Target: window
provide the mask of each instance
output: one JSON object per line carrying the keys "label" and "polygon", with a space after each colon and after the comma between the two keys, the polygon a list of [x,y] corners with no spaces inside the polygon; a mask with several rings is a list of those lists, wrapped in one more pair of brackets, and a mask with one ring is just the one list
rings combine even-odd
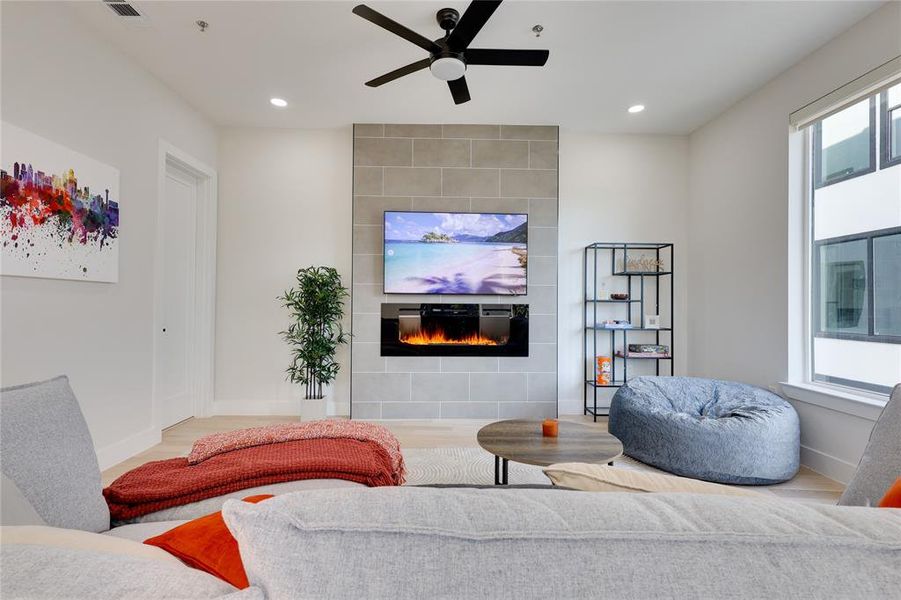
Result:
{"label": "window", "polygon": [[809,177],[810,223],[809,353],[810,379],[885,394],[901,379],[901,167],[895,168],[901,161],[901,84],[894,84],[814,123],[809,127],[810,163]]}
{"label": "window", "polygon": [[881,94],[881,102],[882,142],[881,165],[883,169],[894,165],[901,164],[901,84],[897,84]]}
{"label": "window", "polygon": [[875,118],[875,97],[871,97],[816,123],[814,127],[814,171],[815,187],[819,188],[873,172],[875,168]]}

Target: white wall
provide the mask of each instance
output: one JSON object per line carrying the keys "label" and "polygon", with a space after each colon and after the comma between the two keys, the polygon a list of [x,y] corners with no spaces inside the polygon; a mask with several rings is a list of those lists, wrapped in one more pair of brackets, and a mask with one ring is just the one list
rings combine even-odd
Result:
{"label": "white wall", "polygon": [[[695,132],[690,136],[689,281],[689,372],[694,375],[722,377],[768,386],[787,379],[790,361],[789,348],[800,348],[797,323],[789,321],[790,304],[796,317],[798,299],[789,296],[798,289],[799,273],[795,264],[790,273],[790,239],[798,238],[798,207],[789,204],[790,184],[797,185],[797,173],[789,173],[789,113],[901,53],[901,3],[891,2]],[[850,415],[813,405],[797,406],[802,419],[802,462],[843,480],[853,470],[865,445],[870,427],[862,427]]]}
{"label": "white wall", "polygon": [[159,441],[159,432],[151,423],[151,397],[153,342],[153,254],[156,232],[159,141],[160,137],[208,164],[216,164],[216,132],[209,122],[153,77],[77,22],[67,7],[56,3],[2,3],[2,119],[116,167],[121,175],[120,283],[112,284],[2,277],[1,345],[3,386],[68,374],[87,420],[103,467],[123,459]]}
{"label": "white wall", "polygon": [[[582,312],[584,295],[582,279],[582,254],[584,246],[593,242],[674,242],[676,251],[675,305],[676,313],[674,347],[676,373],[684,373],[686,361],[687,319],[686,287],[688,274],[687,252],[688,158],[688,138],[679,136],[609,135],[583,133],[563,129],[560,133],[559,276],[558,288],[559,374],[559,410],[561,414],[581,414],[583,398]],[[610,391],[599,391],[599,405],[609,406]]]}
{"label": "white wall", "polygon": [[[219,160],[219,212],[216,333],[216,372],[214,414],[299,414],[302,386],[286,383],[284,373],[291,360],[288,348],[277,333],[288,325],[288,314],[276,298],[294,283],[297,269],[312,265],[335,266],[349,288],[351,267],[352,135],[351,126],[324,130],[227,129],[220,133]],[[349,403],[348,346],[343,347],[337,358],[343,365],[333,389],[338,401]]]}

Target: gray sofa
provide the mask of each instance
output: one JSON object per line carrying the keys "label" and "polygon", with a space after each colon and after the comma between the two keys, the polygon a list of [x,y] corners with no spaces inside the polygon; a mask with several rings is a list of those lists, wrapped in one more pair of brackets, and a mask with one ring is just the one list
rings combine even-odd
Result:
{"label": "gray sofa", "polygon": [[[677,597],[681,598],[890,597],[901,588],[901,510],[815,506],[780,501],[683,494],[632,494],[506,489],[349,488],[290,492],[256,505],[221,498],[196,509],[204,514],[224,502],[223,516],[238,542],[252,587],[240,591],[211,576],[178,563],[112,551],[109,546],[93,548],[52,546],[4,527],[0,595],[4,598],[271,598],[614,598]],[[1,391],[0,408],[4,525],[42,523],[85,531],[88,538],[130,537],[140,541],[183,521],[155,521],[109,528],[108,513],[98,500],[100,475],[84,420],[65,378]]]}

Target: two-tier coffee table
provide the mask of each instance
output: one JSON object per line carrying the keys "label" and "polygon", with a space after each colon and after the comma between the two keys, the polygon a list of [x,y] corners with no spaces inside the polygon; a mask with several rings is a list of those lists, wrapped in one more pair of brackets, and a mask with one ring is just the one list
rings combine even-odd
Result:
{"label": "two-tier coffee table", "polygon": [[542,422],[538,420],[506,420],[489,424],[478,431],[477,439],[480,446],[495,456],[495,485],[508,485],[508,461],[543,466],[565,462],[581,462],[597,464],[613,464],[613,460],[622,455],[623,449],[622,443],[614,436],[595,427],[560,420],[558,437],[543,437],[542,432]]}

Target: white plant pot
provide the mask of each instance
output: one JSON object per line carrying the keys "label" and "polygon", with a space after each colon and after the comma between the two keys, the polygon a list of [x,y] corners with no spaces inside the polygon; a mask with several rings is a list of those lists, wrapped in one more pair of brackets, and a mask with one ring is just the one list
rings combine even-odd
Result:
{"label": "white plant pot", "polygon": [[[301,407],[300,416],[304,421],[321,419],[336,415],[333,388],[329,383],[322,386],[323,398],[319,399],[311,399],[301,398]],[[303,386],[300,386],[301,392],[303,392]]]}

